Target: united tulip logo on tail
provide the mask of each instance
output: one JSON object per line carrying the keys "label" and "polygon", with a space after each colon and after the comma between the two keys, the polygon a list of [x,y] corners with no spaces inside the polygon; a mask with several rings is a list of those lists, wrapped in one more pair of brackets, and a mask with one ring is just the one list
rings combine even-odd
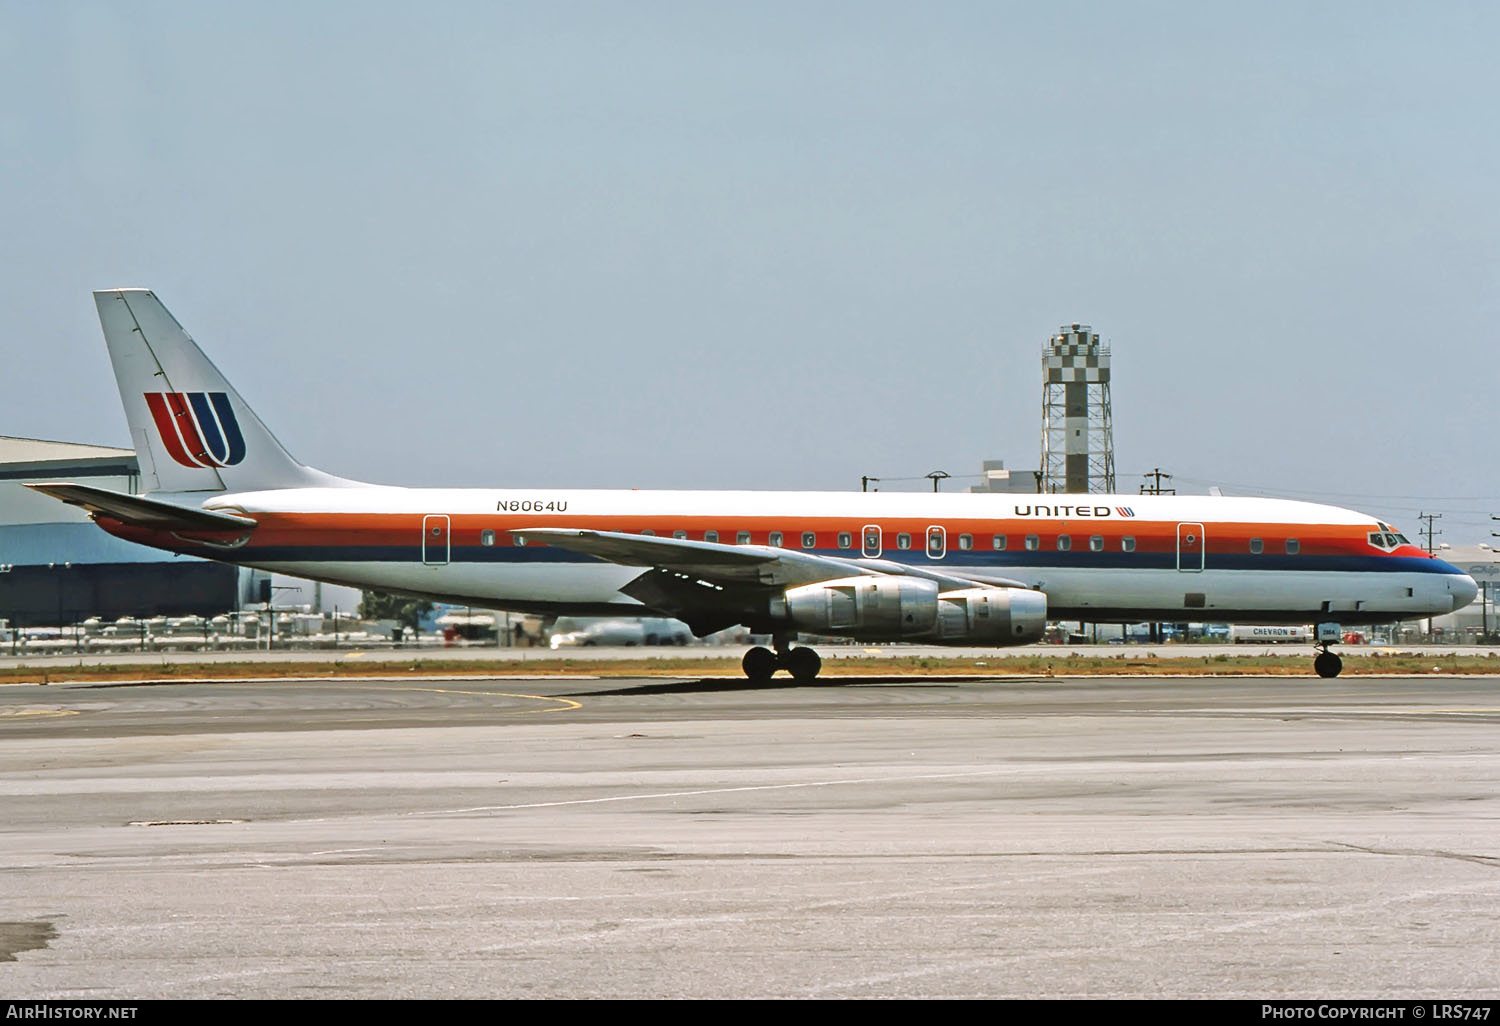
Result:
{"label": "united tulip logo on tail", "polygon": [[236,465],[243,461],[246,451],[244,440],[227,395],[223,392],[161,392],[143,394],[167,451],[176,462],[189,468],[212,468]]}

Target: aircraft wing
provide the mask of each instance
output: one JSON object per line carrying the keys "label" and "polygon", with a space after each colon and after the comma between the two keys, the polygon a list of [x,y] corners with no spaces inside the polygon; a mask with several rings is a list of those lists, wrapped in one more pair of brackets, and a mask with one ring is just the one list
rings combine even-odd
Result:
{"label": "aircraft wing", "polygon": [[177,532],[221,534],[227,532],[246,533],[257,526],[257,520],[226,512],[201,509],[86,485],[48,482],[25,484],[28,488],[47,494],[65,503],[81,507],[94,516],[106,516],[123,523],[148,529]]}
{"label": "aircraft wing", "polygon": [[537,542],[593,556],[614,563],[693,576],[715,586],[789,587],[864,574],[915,576],[933,580],[946,590],[979,586],[1028,588],[1023,582],[998,577],[966,575],[911,566],[881,559],[835,557],[770,546],[729,544],[614,532],[559,528],[516,529],[513,533],[530,543]]}
{"label": "aircraft wing", "polygon": [[835,569],[827,564],[838,562],[809,554],[767,546],[735,545],[614,532],[558,528],[539,528],[511,532],[529,543],[537,542],[597,557],[621,565],[665,569],[696,575],[720,583],[732,583],[787,586],[848,575],[847,565]]}

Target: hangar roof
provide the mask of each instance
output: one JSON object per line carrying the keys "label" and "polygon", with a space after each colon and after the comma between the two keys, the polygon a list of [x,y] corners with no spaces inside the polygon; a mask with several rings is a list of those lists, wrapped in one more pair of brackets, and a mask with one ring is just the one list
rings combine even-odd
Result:
{"label": "hangar roof", "polygon": [[0,436],[0,463],[40,462],[73,459],[86,459],[134,457],[134,450],[74,443],[7,436]]}
{"label": "hangar roof", "polygon": [[92,472],[90,477],[104,473],[128,475],[138,473],[138,463],[134,451],[127,449],[7,436],[0,436],[0,478]]}

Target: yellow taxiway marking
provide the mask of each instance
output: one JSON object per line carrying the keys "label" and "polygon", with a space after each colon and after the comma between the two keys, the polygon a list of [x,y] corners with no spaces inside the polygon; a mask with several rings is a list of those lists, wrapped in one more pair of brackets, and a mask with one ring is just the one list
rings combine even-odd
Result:
{"label": "yellow taxiway marking", "polygon": [[582,708],[582,703],[562,698],[513,693],[472,691],[453,689],[408,687],[409,688],[383,688],[378,690],[419,691],[442,694],[451,694],[487,697],[508,697],[520,699],[559,703],[557,707],[552,709],[522,710],[524,714],[574,710]]}
{"label": "yellow taxiway marking", "polygon": [[22,708],[9,707],[0,709],[0,718],[17,718],[30,716],[39,717],[55,717],[73,715],[77,715],[80,710],[56,708],[34,708],[30,707]]}

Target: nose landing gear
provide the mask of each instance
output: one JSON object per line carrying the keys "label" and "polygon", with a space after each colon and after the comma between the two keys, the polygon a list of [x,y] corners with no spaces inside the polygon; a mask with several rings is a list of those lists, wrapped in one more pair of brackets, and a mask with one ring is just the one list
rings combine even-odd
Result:
{"label": "nose landing gear", "polygon": [[1342,669],[1342,661],[1340,657],[1329,649],[1327,644],[1322,644],[1320,653],[1315,657],[1314,664],[1315,671],[1321,678],[1333,678],[1338,676]]}
{"label": "nose landing gear", "polygon": [[[1315,672],[1322,678],[1333,678],[1338,676],[1342,669],[1342,661],[1339,656],[1330,650],[1330,646],[1341,641],[1343,636],[1341,623],[1335,622],[1324,622],[1316,625],[1315,643],[1319,652],[1314,661]],[[1329,606],[1325,602],[1325,610]]]}
{"label": "nose landing gear", "polygon": [[814,649],[803,647],[791,648],[791,636],[776,635],[772,638],[776,651],[761,647],[751,648],[742,659],[742,668],[748,680],[758,683],[768,682],[777,669],[785,669],[798,684],[810,684],[816,679],[821,669],[821,659]]}

